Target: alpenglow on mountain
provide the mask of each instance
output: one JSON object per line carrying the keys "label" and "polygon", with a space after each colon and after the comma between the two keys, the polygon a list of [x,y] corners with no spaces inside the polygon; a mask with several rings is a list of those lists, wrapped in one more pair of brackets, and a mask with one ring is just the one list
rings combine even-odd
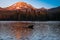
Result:
{"label": "alpenglow on mountain", "polygon": [[38,9],[34,7],[33,6],[33,5],[28,4],[24,2],[18,2],[8,7],[4,8],[0,7],[0,20],[4,20],[2,21],[7,20],[5,21],[9,20],[12,21],[10,20],[21,21],[60,21],[60,7],[53,8],[47,9],[43,7],[42,8],[38,8]]}
{"label": "alpenglow on mountain", "polygon": [[8,7],[6,8],[10,10],[22,9],[35,9],[33,6],[24,2],[18,2]]}

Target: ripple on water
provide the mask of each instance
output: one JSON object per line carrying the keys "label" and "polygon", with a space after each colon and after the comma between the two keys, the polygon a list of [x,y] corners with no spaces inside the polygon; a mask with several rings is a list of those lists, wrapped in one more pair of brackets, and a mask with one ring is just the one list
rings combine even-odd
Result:
{"label": "ripple on water", "polygon": [[[41,23],[37,22],[0,22],[0,40],[60,40],[60,23],[58,22],[49,22],[51,23],[47,22],[39,22]],[[33,28],[35,29],[32,29],[28,28],[29,24],[30,26],[31,24],[35,26]]]}

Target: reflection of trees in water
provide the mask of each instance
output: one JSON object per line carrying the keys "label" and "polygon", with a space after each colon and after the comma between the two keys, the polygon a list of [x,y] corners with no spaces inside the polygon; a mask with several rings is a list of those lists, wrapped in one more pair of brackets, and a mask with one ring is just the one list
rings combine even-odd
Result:
{"label": "reflection of trees in water", "polygon": [[17,39],[23,38],[27,38],[28,36],[29,34],[30,36],[31,30],[32,29],[26,28],[16,28],[18,27],[15,28],[12,30],[14,35]]}
{"label": "reflection of trees in water", "polygon": [[[50,23],[34,23],[34,27],[33,28],[35,29],[31,29],[26,26],[33,24],[31,23],[32,24],[26,23],[22,23],[16,22],[18,23],[13,23],[9,24],[11,23],[6,23],[0,24],[0,32],[2,32],[2,34],[0,33],[1,34],[0,37],[4,36],[5,34],[5,39],[4,40],[9,40],[7,39],[12,40],[58,40],[59,38],[58,39],[59,35],[58,37],[60,28],[59,26],[60,26],[57,22],[57,24],[53,23],[48,24]],[[58,29],[59,29],[57,33],[56,30]],[[4,39],[0,39],[2,40]],[[57,34],[58,34],[58,35],[57,36]]]}
{"label": "reflection of trees in water", "polygon": [[[19,40],[19,39],[29,39],[28,36],[31,35],[32,29],[28,28],[28,27],[25,27],[25,26],[31,25],[28,23],[28,24],[25,24],[25,23],[20,23],[20,24],[19,23],[16,23],[14,24],[13,22],[12,24],[9,24],[8,23],[6,24],[6,23],[1,26],[0,26],[1,29],[0,30],[2,30],[2,31],[0,31],[0,32],[2,32],[1,36],[4,36],[5,35],[8,38],[7,36],[9,36],[9,39],[14,39],[15,38],[16,40]],[[11,36],[12,38],[10,38]],[[5,34],[3,35],[3,34]],[[24,26],[24,27],[23,26]],[[2,27],[2,28],[1,27]]]}

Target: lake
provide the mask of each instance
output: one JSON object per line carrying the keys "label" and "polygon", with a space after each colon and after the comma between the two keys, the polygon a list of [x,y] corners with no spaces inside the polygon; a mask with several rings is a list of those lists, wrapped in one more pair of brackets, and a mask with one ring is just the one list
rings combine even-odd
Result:
{"label": "lake", "polygon": [[[0,40],[60,40],[60,22],[58,21],[0,21]],[[33,29],[27,27],[31,26],[29,25],[33,25]]]}

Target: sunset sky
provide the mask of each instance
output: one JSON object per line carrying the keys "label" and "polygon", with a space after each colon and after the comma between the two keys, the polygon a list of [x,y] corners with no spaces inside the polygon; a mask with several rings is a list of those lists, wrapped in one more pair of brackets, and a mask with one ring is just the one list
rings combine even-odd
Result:
{"label": "sunset sky", "polygon": [[27,2],[27,3],[32,5],[33,6],[37,8],[45,7],[46,8],[51,8],[55,7],[60,6],[60,0],[0,0],[0,7],[7,7],[15,3],[21,1],[19,2],[23,1],[21,2]]}

